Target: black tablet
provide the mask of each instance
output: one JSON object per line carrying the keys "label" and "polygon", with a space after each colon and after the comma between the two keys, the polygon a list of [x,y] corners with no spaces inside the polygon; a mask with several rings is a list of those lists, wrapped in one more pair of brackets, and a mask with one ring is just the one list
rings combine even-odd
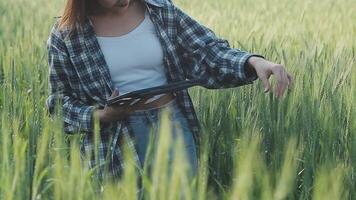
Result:
{"label": "black tablet", "polygon": [[159,86],[138,90],[121,95],[116,97],[110,98],[106,101],[108,106],[113,105],[122,105],[126,103],[128,103],[131,105],[143,98],[148,98],[147,100],[152,97],[156,95],[172,92],[178,91],[184,89],[195,86],[202,85],[203,81],[203,79],[196,79],[192,80],[186,80],[175,82],[170,83],[162,86]]}

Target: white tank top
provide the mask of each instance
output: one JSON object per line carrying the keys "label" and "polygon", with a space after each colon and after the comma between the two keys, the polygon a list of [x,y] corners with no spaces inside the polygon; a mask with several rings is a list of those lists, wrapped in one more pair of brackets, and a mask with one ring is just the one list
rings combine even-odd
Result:
{"label": "white tank top", "polygon": [[[119,91],[119,96],[129,92],[141,89],[167,84],[163,59],[163,51],[153,23],[152,23],[146,9],[145,14],[145,19],[133,30],[125,35],[112,37],[106,37],[96,36],[104,56],[109,69],[112,80],[115,86]],[[158,98],[163,95],[157,95],[146,102],[150,102]]]}

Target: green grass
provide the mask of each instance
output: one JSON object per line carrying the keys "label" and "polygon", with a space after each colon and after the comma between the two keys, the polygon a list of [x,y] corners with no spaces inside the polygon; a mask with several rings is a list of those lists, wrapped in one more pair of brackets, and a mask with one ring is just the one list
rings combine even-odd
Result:
{"label": "green grass", "polygon": [[[356,131],[355,100],[356,2],[352,0],[324,1],[268,0],[264,1],[222,0],[189,1],[175,0],[175,4],[202,23],[230,42],[231,46],[262,54],[269,60],[284,64],[295,77],[295,87],[287,93],[284,100],[279,101],[270,94],[263,94],[262,84],[257,80],[253,85],[237,88],[214,90],[193,87],[190,91],[204,134],[199,176],[192,183],[186,174],[184,156],[178,155],[171,179],[167,178],[165,152],[169,139],[163,135],[158,151],[159,159],[154,162],[153,177],[144,174],[145,193],[148,199],[178,199],[182,196],[190,199],[356,199]],[[48,69],[45,44],[55,16],[60,15],[65,1],[24,0],[0,1],[0,178],[0,199],[97,199],[95,182],[90,178],[92,171],[80,166],[78,145],[80,137],[67,137],[62,133],[60,115],[53,120],[46,115],[45,100],[48,95]],[[137,199],[135,177],[138,172],[128,167],[120,183],[107,183],[102,194],[103,199]],[[164,123],[163,128],[167,129],[169,125]]]}

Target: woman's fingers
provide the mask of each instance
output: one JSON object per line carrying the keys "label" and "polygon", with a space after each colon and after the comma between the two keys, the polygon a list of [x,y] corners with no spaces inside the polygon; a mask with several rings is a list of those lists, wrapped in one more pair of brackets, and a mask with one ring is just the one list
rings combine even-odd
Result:
{"label": "woman's fingers", "polygon": [[281,85],[282,76],[280,70],[275,67],[276,69],[274,72],[275,78],[276,76],[276,81],[275,92],[274,92],[277,97],[279,97],[279,93]]}
{"label": "woman's fingers", "polygon": [[[111,98],[115,97],[119,95],[119,91],[116,87],[110,97]],[[104,111],[107,111],[108,110],[110,106],[109,106],[106,104],[104,108]]]}
{"label": "woman's fingers", "polygon": [[270,75],[274,75],[276,80],[276,84],[274,90],[275,95],[278,97],[282,97],[287,89],[288,88],[293,86],[293,78],[286,70],[283,64],[275,64],[271,62],[267,61],[263,62],[257,63],[256,62],[254,67],[256,71],[258,76],[261,80],[263,84],[264,90],[265,93],[271,90],[271,86],[268,79],[269,79]]}
{"label": "woman's fingers", "polygon": [[112,98],[118,96],[119,96],[119,91],[116,87],[110,97]]}
{"label": "woman's fingers", "polygon": [[264,88],[264,91],[265,93],[269,91],[270,89],[270,84],[268,79],[266,79],[268,78],[264,76],[262,77],[261,78]]}
{"label": "woman's fingers", "polygon": [[286,88],[287,88],[289,82],[287,74],[283,66],[281,65],[277,65],[274,73],[276,77],[277,83],[275,90],[275,95],[278,97],[282,97],[284,93]]}

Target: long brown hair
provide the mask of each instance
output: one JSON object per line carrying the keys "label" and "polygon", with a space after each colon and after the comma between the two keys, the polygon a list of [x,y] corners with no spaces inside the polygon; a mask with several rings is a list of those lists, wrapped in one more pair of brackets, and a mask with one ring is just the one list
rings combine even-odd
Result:
{"label": "long brown hair", "polygon": [[100,6],[98,2],[95,0],[67,0],[63,14],[59,23],[59,27],[60,29],[66,27],[68,27],[71,31],[72,32],[76,28],[76,24],[79,23],[79,25],[83,25],[84,22],[87,15],[95,14],[95,13],[99,11]]}

